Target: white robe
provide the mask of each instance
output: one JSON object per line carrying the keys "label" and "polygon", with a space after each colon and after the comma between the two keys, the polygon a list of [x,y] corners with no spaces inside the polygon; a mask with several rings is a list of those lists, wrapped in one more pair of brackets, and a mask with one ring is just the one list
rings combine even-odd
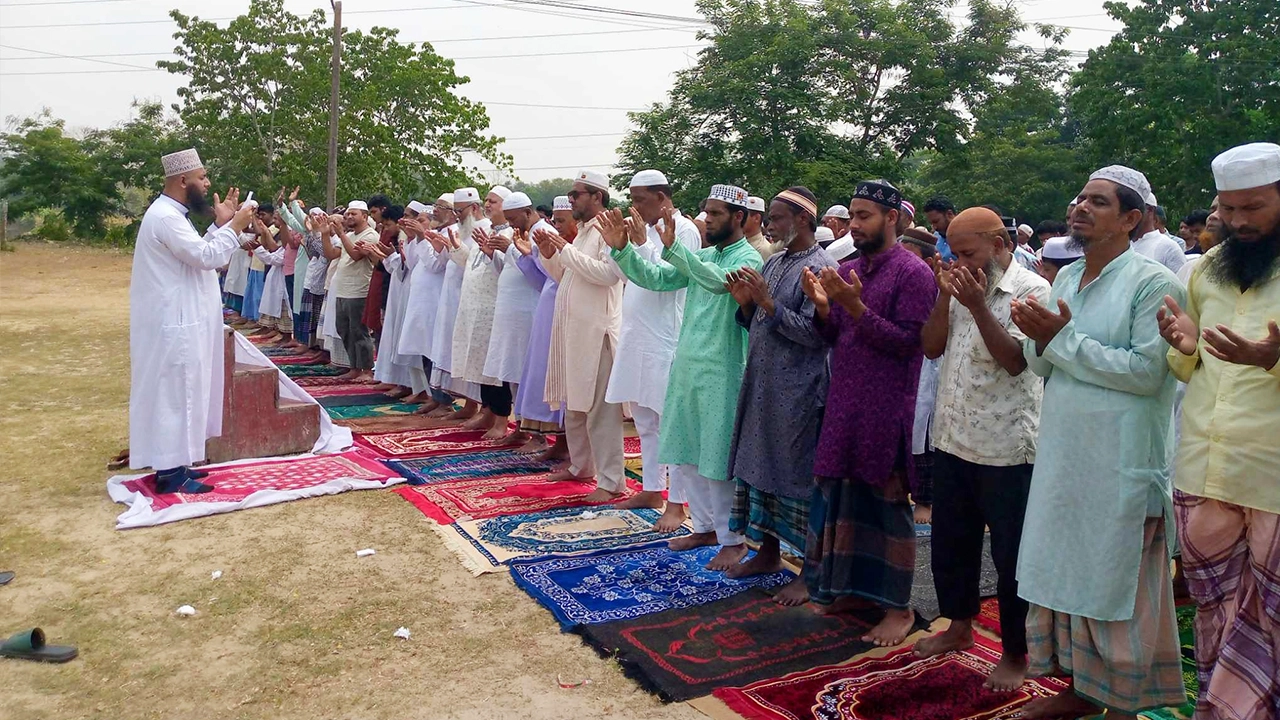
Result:
{"label": "white robe", "polygon": [[402,255],[396,252],[383,261],[384,268],[391,275],[382,330],[379,340],[378,354],[374,369],[374,378],[380,382],[409,387],[412,382],[408,367],[397,362],[397,347],[409,294],[407,274]]}
{"label": "white robe", "polygon": [[[433,332],[430,358],[433,363],[431,385],[474,400],[479,400],[479,386],[452,376],[453,366],[453,337],[460,299],[464,268],[455,262],[449,262],[445,272],[444,282],[437,308],[437,314]],[[475,242],[469,237],[459,237],[461,246],[469,249]],[[477,223],[477,227],[488,227],[488,220]]]}
{"label": "white robe", "polygon": [[269,268],[266,276],[261,300],[259,304],[259,314],[277,318],[283,317],[283,312],[293,312],[289,306],[283,265],[285,248],[281,246],[273,252],[269,252],[260,247],[254,249],[254,255]]}
{"label": "white robe", "polygon": [[405,252],[411,271],[411,275],[406,312],[402,325],[398,351],[404,354],[430,358],[434,326],[438,311],[438,306],[445,279],[447,256],[438,254],[426,239],[406,243]]}
{"label": "white robe", "polygon": [[[534,286],[517,265],[519,254],[513,244],[504,255],[494,254],[493,268],[498,274],[497,296],[494,309],[493,326],[483,373],[504,382],[518,383],[522,377],[535,311],[542,288]],[[554,231],[541,219],[531,230],[544,229]]]}
{"label": "white robe", "polygon": [[250,261],[250,252],[234,252],[229,260],[223,288],[227,293],[243,297],[246,287]]}
{"label": "white robe", "polygon": [[238,235],[227,225],[210,231],[201,238],[186,216],[187,208],[163,194],[152,203],[142,219],[135,249],[130,290],[130,353],[131,357],[130,428],[130,467],[165,470],[205,460],[207,439],[222,434],[224,328],[216,269],[225,266],[240,247]]}
{"label": "white robe", "polygon": [[484,373],[493,328],[499,276],[493,267],[493,261],[473,242],[470,247],[464,246],[451,253],[451,260],[464,266],[464,274],[453,338],[452,363],[451,373],[455,377],[482,385],[500,385],[501,381]]}

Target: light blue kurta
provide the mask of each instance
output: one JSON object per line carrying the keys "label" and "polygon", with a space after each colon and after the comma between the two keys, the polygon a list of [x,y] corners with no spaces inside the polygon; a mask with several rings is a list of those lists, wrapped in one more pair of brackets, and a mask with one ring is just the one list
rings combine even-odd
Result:
{"label": "light blue kurta", "polygon": [[1058,298],[1066,302],[1073,317],[1038,356],[1033,339],[1023,343],[1030,369],[1047,380],[1041,416],[1038,448],[1017,567],[1020,596],[1030,602],[1060,612],[1106,621],[1128,620],[1134,615],[1145,518],[1164,515],[1170,551],[1174,541],[1169,463],[1172,449],[1172,408],[1176,383],[1165,362],[1167,346],[1158,331],[1156,314],[1166,294],[1183,303],[1186,293],[1175,276],[1161,264],[1129,250],[1108,264],[1093,282],[1079,290],[1084,260],[1064,268],[1056,278],[1048,307],[1056,312]]}
{"label": "light blue kurta", "polygon": [[697,465],[699,474],[713,480],[729,480],[729,454],[738,399],[747,358],[747,330],[735,321],[739,306],[724,286],[727,271],[750,267],[759,270],[763,263],[760,254],[743,239],[720,250],[713,246],[693,252],[678,242],[663,251],[662,258],[670,265],[659,265],[645,260],[629,243],[622,251],[612,250],[613,257],[626,276],[637,285],[653,291],[673,291],[688,287],[685,310],[664,404],[658,461],[662,463]]}

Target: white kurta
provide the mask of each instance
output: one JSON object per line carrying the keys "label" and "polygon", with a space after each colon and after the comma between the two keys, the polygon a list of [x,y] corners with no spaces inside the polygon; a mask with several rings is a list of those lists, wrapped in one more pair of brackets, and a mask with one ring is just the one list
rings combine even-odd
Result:
{"label": "white kurta", "polygon": [[259,308],[259,314],[277,318],[283,317],[282,312],[293,312],[289,306],[283,265],[285,249],[282,245],[273,252],[269,252],[260,247],[254,249],[254,254],[268,269]]}
{"label": "white kurta", "polygon": [[[431,386],[475,400],[479,399],[479,386],[452,376],[453,356],[453,337],[460,299],[463,279],[463,267],[454,262],[448,262],[444,274],[444,280],[437,306],[437,313],[432,335],[431,353],[427,355],[432,361]],[[475,244],[470,237],[459,237],[460,243],[465,247]],[[453,226],[456,233],[458,226]]]}
{"label": "white kurta", "polygon": [[374,369],[374,378],[380,382],[409,387],[412,382],[408,368],[396,362],[398,341],[407,304],[409,291],[407,269],[403,263],[403,256],[399,253],[394,253],[383,261],[384,268],[391,275],[382,330],[379,340],[377,358]]}
{"label": "white kurta", "polygon": [[411,277],[405,318],[402,324],[398,352],[430,358],[435,321],[438,313],[438,306],[445,280],[447,256],[438,254],[427,240],[418,240],[406,244],[407,254],[411,268]]}
{"label": "white kurta", "polygon": [[463,265],[464,274],[453,338],[452,365],[451,371],[454,377],[484,385],[500,385],[501,381],[485,374],[484,370],[494,323],[494,317],[499,278],[492,261],[477,244],[451,252],[451,261]]}
{"label": "white kurta", "polygon": [[243,296],[246,288],[250,259],[250,252],[234,252],[228,263],[228,267],[223,287],[224,291],[234,295]]}
{"label": "white kurta", "polygon": [[[503,382],[518,383],[523,373],[534,316],[541,290],[532,283],[516,265],[520,255],[513,243],[504,255],[494,255],[493,268],[499,274],[492,333],[490,338],[484,373]],[[530,233],[540,229],[555,232],[545,221],[540,220],[531,228]]]}
{"label": "white kurta", "polygon": [[[623,292],[619,342],[605,398],[612,403],[632,402],[662,415],[667,387],[682,322],[686,290],[655,292],[628,282]],[[695,224],[677,212],[675,216],[677,241],[694,254],[701,249],[701,236]],[[661,257],[664,247],[655,227],[648,227],[646,244],[634,248],[638,255],[659,266],[670,266]],[[616,269],[619,277],[625,279],[621,269]]]}
{"label": "white kurta", "polygon": [[187,208],[163,194],[152,203],[142,220],[135,248],[130,290],[130,349],[131,361],[130,426],[130,465],[134,468],[152,467],[163,471],[204,460],[206,439],[222,434],[224,328],[216,269],[225,266],[240,247],[238,235],[227,224],[201,237],[186,216]]}

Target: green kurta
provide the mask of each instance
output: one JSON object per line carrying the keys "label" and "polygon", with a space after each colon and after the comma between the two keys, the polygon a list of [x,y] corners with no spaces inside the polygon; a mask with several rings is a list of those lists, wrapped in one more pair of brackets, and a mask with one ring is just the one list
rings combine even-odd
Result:
{"label": "green kurta", "polygon": [[644,260],[629,243],[622,251],[612,250],[612,256],[626,275],[635,285],[658,292],[688,288],[682,325],[665,400],[658,461],[662,463],[696,465],[700,475],[714,480],[729,481],[728,463],[737,403],[747,356],[747,331],[734,320],[739,306],[724,287],[726,272],[748,266],[758,270],[763,265],[760,254],[743,239],[721,250],[709,246],[694,253],[678,243],[663,251],[662,258],[672,266],[662,267]]}

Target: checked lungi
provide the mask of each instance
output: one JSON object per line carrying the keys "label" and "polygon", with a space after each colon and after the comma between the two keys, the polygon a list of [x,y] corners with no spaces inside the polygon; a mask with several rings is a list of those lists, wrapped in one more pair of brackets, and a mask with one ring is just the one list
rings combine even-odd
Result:
{"label": "checked lungi", "polygon": [[1199,690],[1196,717],[1203,720],[1280,718],[1280,599],[1280,515],[1175,491],[1176,512],[1182,545],[1182,561],[1190,592],[1196,602],[1195,645]]}
{"label": "checked lungi", "polygon": [[729,521],[730,530],[743,534],[754,542],[762,542],[767,534],[778,539],[803,553],[807,539],[810,503],[808,499],[794,499],[762,491],[738,479],[736,483],[734,502]]}
{"label": "checked lungi", "polygon": [[304,289],[299,318],[299,322],[295,334],[299,341],[312,346],[320,346],[318,332],[321,312],[324,304],[324,294],[318,295]]}

